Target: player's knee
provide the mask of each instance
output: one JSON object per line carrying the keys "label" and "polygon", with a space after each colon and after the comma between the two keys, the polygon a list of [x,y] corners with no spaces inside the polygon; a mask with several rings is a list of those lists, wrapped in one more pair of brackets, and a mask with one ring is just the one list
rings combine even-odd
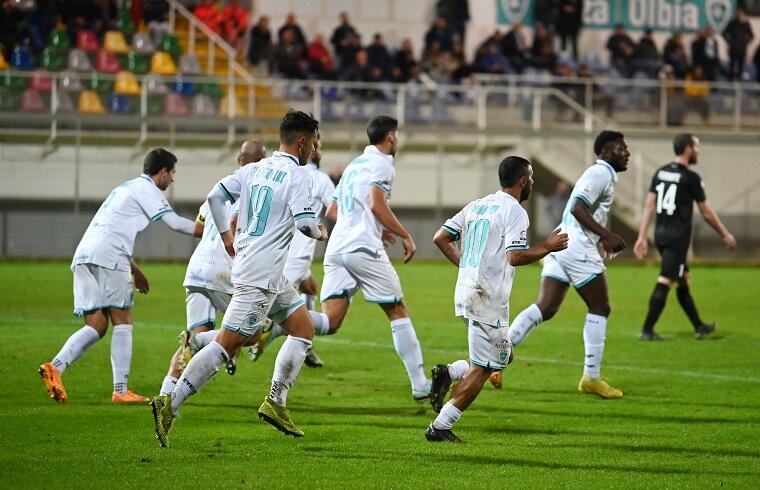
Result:
{"label": "player's knee", "polygon": [[546,321],[550,319],[555,316],[558,311],[559,307],[553,304],[551,305],[537,305],[542,315],[543,321]]}
{"label": "player's knee", "polygon": [[610,316],[611,312],[611,307],[609,302],[604,302],[589,308],[589,313],[605,317],[606,318]]}

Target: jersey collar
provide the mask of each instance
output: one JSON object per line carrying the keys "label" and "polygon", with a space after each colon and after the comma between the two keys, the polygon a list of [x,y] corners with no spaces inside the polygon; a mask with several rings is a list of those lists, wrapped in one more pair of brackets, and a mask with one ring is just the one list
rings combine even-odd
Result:
{"label": "jersey collar", "polygon": [[301,166],[297,157],[288,153],[279,151],[274,151],[272,154],[273,157],[286,158],[291,159],[297,166]]}
{"label": "jersey collar", "polygon": [[595,164],[599,164],[605,167],[611,174],[613,181],[614,182],[618,182],[618,177],[617,173],[613,167],[607,162],[601,159],[597,159]]}
{"label": "jersey collar", "polygon": [[502,198],[505,199],[510,199],[518,203],[519,205],[519,202],[515,197],[501,189],[499,189],[496,194]]}
{"label": "jersey collar", "polygon": [[151,177],[144,173],[143,172],[140,176],[140,178],[143,178],[150,182],[153,186],[157,187],[155,183]]}
{"label": "jersey collar", "polygon": [[393,165],[394,157],[391,155],[386,154],[380,151],[376,146],[372,145],[365,146],[364,153],[366,155],[371,155],[385,159],[389,164]]}
{"label": "jersey collar", "polygon": [[317,170],[318,168],[316,164],[312,162],[308,162],[310,163],[307,163],[306,167],[310,169]]}

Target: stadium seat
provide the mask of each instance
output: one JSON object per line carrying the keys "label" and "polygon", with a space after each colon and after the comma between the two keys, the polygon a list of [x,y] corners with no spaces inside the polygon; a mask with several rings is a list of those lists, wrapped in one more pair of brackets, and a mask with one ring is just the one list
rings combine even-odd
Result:
{"label": "stadium seat", "polygon": [[[228,99],[229,95],[225,95],[220,101],[219,110],[219,114],[224,117],[227,117],[229,114],[229,104]],[[235,118],[243,117],[247,114],[241,103],[238,97],[232,96],[234,97],[233,102],[235,110]]]}
{"label": "stadium seat", "polygon": [[70,95],[64,91],[58,91],[57,94],[58,98],[58,102],[57,113],[70,113],[76,111]]}
{"label": "stadium seat", "polygon": [[196,90],[195,85],[191,83],[187,80],[181,75],[177,75],[171,85],[172,91],[178,93],[183,96],[192,96],[196,94]]}
{"label": "stadium seat", "polygon": [[52,85],[52,81],[49,74],[46,70],[42,69],[37,69],[34,73],[32,78],[30,82],[30,87],[35,90],[39,91],[50,92]]}
{"label": "stadium seat", "polygon": [[163,37],[161,41],[160,49],[165,52],[168,52],[175,60],[180,58],[183,53],[178,41],[177,38],[167,33]]}
{"label": "stadium seat", "polygon": [[84,72],[89,72],[93,70],[93,68],[89,58],[86,53],[82,50],[78,49],[74,49],[69,52],[68,59],[68,69],[73,71]]}
{"label": "stadium seat", "polygon": [[7,90],[0,89],[0,111],[16,111],[18,108],[18,101],[17,94],[11,92]]}
{"label": "stadium seat", "polygon": [[128,71],[120,71],[117,76],[114,89],[115,93],[125,95],[136,95],[140,94],[140,87],[139,83],[135,77],[134,74]]}
{"label": "stadium seat", "polygon": [[180,73],[193,75],[201,73],[201,69],[197,59],[194,55],[186,54],[181,56],[179,63],[179,69]]}
{"label": "stadium seat", "polygon": [[126,96],[118,93],[114,93],[109,96],[108,103],[108,108],[111,113],[120,114],[128,114],[132,112],[128,101]]}
{"label": "stadium seat", "polygon": [[149,95],[147,99],[147,115],[152,116],[156,116],[164,114],[164,95],[154,94],[156,95]]}
{"label": "stadium seat", "polygon": [[177,69],[170,54],[162,51],[154,53],[151,59],[151,73],[162,75],[176,75]]}
{"label": "stadium seat", "polygon": [[5,70],[9,68],[9,66],[2,52],[2,50],[0,50],[0,70]]}
{"label": "stadium seat", "polygon": [[106,51],[113,53],[126,53],[130,51],[130,47],[127,43],[123,33],[119,31],[107,31],[105,34],[103,46]]}
{"label": "stadium seat", "polygon": [[201,85],[200,89],[201,93],[205,94],[211,97],[216,99],[221,98],[223,94],[221,88],[219,84],[216,80],[212,78],[207,78]]}
{"label": "stadium seat", "polygon": [[65,53],[71,49],[71,43],[68,35],[65,29],[58,28],[50,32],[48,39],[47,48],[60,53]]}
{"label": "stadium seat", "polygon": [[161,78],[155,75],[148,75],[144,80],[148,94],[160,94],[162,95],[168,93],[168,89],[165,84]]}
{"label": "stadium seat", "polygon": [[113,91],[114,83],[112,80],[104,78],[97,72],[93,72],[90,77],[87,81],[87,88],[101,94],[108,93]]}
{"label": "stadium seat", "polygon": [[202,94],[197,94],[193,99],[193,114],[200,116],[215,116],[217,112],[216,108],[214,103],[208,95]]}
{"label": "stadium seat", "polygon": [[132,39],[136,31],[134,23],[130,15],[130,11],[127,9],[121,9],[118,15],[116,26],[118,30],[122,33],[127,40]]}
{"label": "stadium seat", "polygon": [[11,65],[14,69],[21,70],[33,70],[36,66],[32,54],[30,46],[28,44],[24,43],[15,46],[12,53],[11,61]]}
{"label": "stadium seat", "polygon": [[82,113],[101,114],[105,114],[105,109],[97,93],[90,90],[83,90],[79,97],[78,106],[78,111]]}
{"label": "stadium seat", "polygon": [[79,91],[83,90],[83,86],[80,77],[76,76],[76,74],[68,72],[61,73],[61,87],[66,91]]}
{"label": "stadium seat", "polygon": [[12,76],[9,71],[4,71],[0,76],[0,87],[4,88],[12,92],[21,92],[25,90],[28,86],[28,79],[17,76]]}
{"label": "stadium seat", "polygon": [[114,53],[110,52],[105,49],[102,49],[98,51],[96,59],[96,70],[100,72],[107,73],[116,73],[120,70],[119,64]]}
{"label": "stadium seat", "polygon": [[182,116],[180,117],[188,116],[190,112],[186,103],[183,97],[176,93],[169,93],[165,98],[165,111],[166,115],[173,116]]}
{"label": "stadium seat", "polygon": [[132,47],[133,51],[143,54],[153,54],[156,50],[155,46],[149,34],[145,32],[136,32],[132,40]]}
{"label": "stadium seat", "polygon": [[132,51],[127,54],[122,65],[125,68],[134,73],[138,75],[143,75],[149,72],[149,63],[147,55],[139,53]]}
{"label": "stadium seat", "polygon": [[49,71],[60,71],[66,67],[66,62],[63,54],[59,51],[52,49],[49,47],[43,51],[42,56],[42,66]]}
{"label": "stadium seat", "polygon": [[45,104],[39,92],[33,88],[29,88],[23,92],[21,99],[21,110],[25,112],[42,112],[46,111]]}
{"label": "stadium seat", "polygon": [[99,50],[100,46],[96,35],[94,31],[88,30],[82,30],[77,33],[77,37],[76,48],[88,52],[95,52]]}

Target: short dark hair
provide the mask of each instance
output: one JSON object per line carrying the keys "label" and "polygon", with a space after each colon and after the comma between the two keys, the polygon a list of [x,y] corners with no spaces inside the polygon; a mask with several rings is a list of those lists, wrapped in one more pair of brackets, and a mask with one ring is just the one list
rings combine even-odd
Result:
{"label": "short dark hair", "polygon": [[673,141],[673,147],[675,155],[679,155],[683,154],[688,147],[693,146],[694,142],[694,135],[690,133],[683,133],[676,136]]}
{"label": "short dark hair", "polygon": [[520,178],[529,175],[530,162],[526,159],[518,156],[509,156],[500,161],[498,172],[500,184],[502,188],[506,188],[513,187]]}
{"label": "short dark hair", "polygon": [[280,142],[286,144],[292,144],[295,140],[298,137],[315,133],[319,127],[319,123],[312,115],[301,111],[297,111],[290,109],[283,117],[279,128]]}
{"label": "short dark hair", "polygon": [[149,151],[145,156],[143,166],[143,172],[148,175],[151,176],[158,174],[164,167],[170,171],[174,169],[177,159],[175,155],[163,148],[157,148]]}
{"label": "short dark hair", "polygon": [[624,135],[620,132],[608,130],[603,130],[597,137],[594,143],[594,152],[597,156],[601,154],[609,143],[615,142],[619,140],[624,139]]}
{"label": "short dark hair", "polygon": [[369,121],[367,128],[367,135],[369,139],[369,143],[372,145],[380,144],[386,138],[387,134],[396,131],[398,127],[398,121],[392,117],[382,115],[384,116],[378,116]]}

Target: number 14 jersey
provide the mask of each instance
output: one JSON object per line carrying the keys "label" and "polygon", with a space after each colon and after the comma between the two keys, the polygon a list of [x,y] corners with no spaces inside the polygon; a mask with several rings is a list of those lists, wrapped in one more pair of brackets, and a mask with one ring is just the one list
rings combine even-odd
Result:
{"label": "number 14 jersey", "polygon": [[682,165],[671,163],[660,168],[653,176],[649,191],[655,194],[656,202],[655,244],[662,247],[671,247],[688,248],[691,239],[693,202],[703,202],[706,198],[701,179],[697,173]]}

